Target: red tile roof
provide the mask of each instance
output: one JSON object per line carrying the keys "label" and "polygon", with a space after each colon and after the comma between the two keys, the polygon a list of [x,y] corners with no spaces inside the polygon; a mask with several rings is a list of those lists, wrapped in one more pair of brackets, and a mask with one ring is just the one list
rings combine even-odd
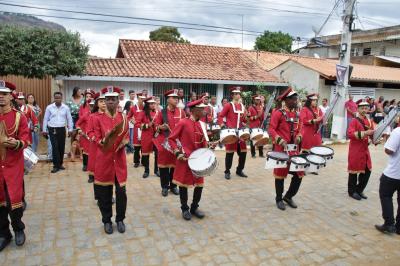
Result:
{"label": "red tile roof", "polygon": [[184,44],[161,42],[129,40],[120,40],[120,43],[117,56],[123,58],[107,59],[89,59],[86,68],[85,74],[89,76],[112,76],[127,77],[160,78],[196,79],[217,80],[224,80],[258,82],[280,82],[276,77],[265,71],[243,54],[242,49],[201,45]]}

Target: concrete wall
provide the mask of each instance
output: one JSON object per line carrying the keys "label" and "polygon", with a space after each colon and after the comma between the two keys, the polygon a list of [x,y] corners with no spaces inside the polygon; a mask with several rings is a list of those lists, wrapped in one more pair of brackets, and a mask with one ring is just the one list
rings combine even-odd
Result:
{"label": "concrete wall", "polygon": [[396,99],[396,101],[399,101],[400,99],[400,89],[394,89],[378,88],[380,89],[375,89],[375,95],[377,99],[379,96],[383,96],[385,100],[389,100]]}

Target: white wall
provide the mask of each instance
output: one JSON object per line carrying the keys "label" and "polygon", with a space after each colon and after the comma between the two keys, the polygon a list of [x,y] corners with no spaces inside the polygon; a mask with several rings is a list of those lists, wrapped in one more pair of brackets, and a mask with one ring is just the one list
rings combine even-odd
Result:
{"label": "white wall", "polygon": [[400,99],[400,89],[387,89],[377,88],[375,91],[375,95],[377,99],[379,96],[383,96],[385,100],[389,100],[396,99],[396,101],[399,101]]}

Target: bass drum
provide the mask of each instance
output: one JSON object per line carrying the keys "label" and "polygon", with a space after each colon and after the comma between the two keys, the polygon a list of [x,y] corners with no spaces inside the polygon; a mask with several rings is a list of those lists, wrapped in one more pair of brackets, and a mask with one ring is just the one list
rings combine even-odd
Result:
{"label": "bass drum", "polygon": [[223,144],[233,144],[237,142],[238,141],[238,137],[235,129],[222,129],[220,135],[220,142]]}
{"label": "bass drum", "polygon": [[194,176],[198,178],[212,175],[217,167],[218,163],[217,159],[214,152],[212,150],[205,148],[200,148],[191,153],[191,154],[188,159],[188,165],[192,172]]}
{"label": "bass drum", "polygon": [[264,130],[262,137],[255,142],[255,146],[264,146],[268,144],[269,142],[269,134],[265,131]]}

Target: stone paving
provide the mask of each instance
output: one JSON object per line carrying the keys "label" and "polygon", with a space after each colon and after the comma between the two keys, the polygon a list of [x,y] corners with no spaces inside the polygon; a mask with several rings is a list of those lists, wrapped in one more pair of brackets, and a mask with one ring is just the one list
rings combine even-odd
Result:
{"label": "stone paving", "polygon": [[204,220],[184,221],[181,217],[178,197],[173,195],[161,198],[159,179],[152,175],[147,179],[141,178],[143,168],[135,169],[130,164],[127,190],[128,194],[128,205],[126,222],[127,230],[125,234],[120,234],[115,230],[114,235],[106,235],[103,230],[99,211],[93,197],[93,188],[87,182],[87,176],[81,170],[81,163],[66,163],[67,170],[56,174],[50,174],[51,164],[41,163],[26,178],[28,208],[23,217],[26,227],[27,241],[23,247],[16,247],[13,241],[0,255],[0,265],[193,265],[400,265],[400,235],[383,235],[374,229],[374,223],[382,223],[378,190],[378,180],[386,161],[382,146],[371,147],[374,169],[366,193],[370,198],[359,202],[348,198],[346,191],[347,176],[346,171],[347,145],[335,145],[335,159],[319,176],[311,175],[305,177],[296,200],[300,208],[281,211],[274,206],[274,181],[271,171],[263,169],[264,158],[248,159],[245,171],[249,176],[248,180],[235,176],[228,181],[223,178],[223,152],[217,152],[220,165],[213,177],[208,177],[200,206],[207,216]]}

